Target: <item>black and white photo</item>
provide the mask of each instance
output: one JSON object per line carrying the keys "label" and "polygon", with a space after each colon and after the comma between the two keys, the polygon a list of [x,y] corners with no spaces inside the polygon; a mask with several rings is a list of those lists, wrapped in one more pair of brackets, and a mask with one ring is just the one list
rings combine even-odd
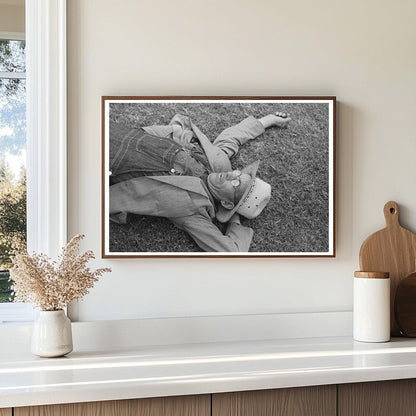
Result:
{"label": "black and white photo", "polygon": [[335,101],[335,97],[102,97],[103,165],[103,257],[159,257],[170,256],[209,257],[319,256],[330,257],[335,255],[334,219]]}

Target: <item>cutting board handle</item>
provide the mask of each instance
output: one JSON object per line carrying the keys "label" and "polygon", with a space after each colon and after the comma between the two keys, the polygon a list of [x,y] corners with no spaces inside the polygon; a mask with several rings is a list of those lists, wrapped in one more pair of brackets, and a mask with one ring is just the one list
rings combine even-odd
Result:
{"label": "cutting board handle", "polygon": [[385,204],[384,209],[384,214],[386,222],[386,226],[389,227],[398,227],[400,226],[399,219],[399,207],[397,203],[393,201],[390,201]]}

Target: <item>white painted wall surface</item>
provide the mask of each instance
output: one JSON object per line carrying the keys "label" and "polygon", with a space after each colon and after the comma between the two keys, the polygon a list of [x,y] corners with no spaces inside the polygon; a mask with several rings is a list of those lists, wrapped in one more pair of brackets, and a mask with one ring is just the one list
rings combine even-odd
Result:
{"label": "white painted wall surface", "polygon": [[[327,0],[308,1],[188,0],[165,1],[109,0],[70,0],[68,4],[68,149],[69,160],[68,234],[86,233],[84,248],[93,249],[98,258],[93,266],[112,266],[113,274],[104,276],[87,297],[72,312],[72,317],[81,321],[110,319],[334,311],[347,311],[352,309],[352,272],[358,268],[358,252],[364,238],[384,225],[383,206],[389,199],[400,203],[402,224],[416,232],[416,50],[415,1],[402,0],[394,4],[385,0],[353,0],[346,2]],[[330,259],[135,259],[100,260],[101,240],[100,208],[101,122],[101,95],[336,95],[338,100],[337,157],[337,257]]]}

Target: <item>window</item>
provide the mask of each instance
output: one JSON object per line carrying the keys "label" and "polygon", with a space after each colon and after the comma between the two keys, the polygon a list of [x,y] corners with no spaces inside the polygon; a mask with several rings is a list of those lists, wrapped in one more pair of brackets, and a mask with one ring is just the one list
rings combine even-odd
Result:
{"label": "window", "polygon": [[[52,257],[56,256],[60,249],[66,242],[66,92],[66,0],[25,0],[26,40],[26,67],[27,76],[26,93],[27,155],[27,245],[29,251],[42,252]],[[0,303],[0,323],[31,320],[34,314],[31,305],[12,303]],[[11,37],[0,33],[0,38],[11,39]]]}
{"label": "window", "polygon": [[19,240],[24,244],[26,243],[26,96],[26,47],[23,33],[0,33],[0,323],[9,322],[27,321],[33,319],[33,310],[31,305],[19,304],[11,304],[12,296],[10,285],[8,269],[10,265],[10,247]]}
{"label": "window", "polygon": [[13,245],[20,244],[26,244],[26,65],[25,42],[20,34],[0,34],[0,303],[12,302],[8,269],[11,265],[10,255]]}

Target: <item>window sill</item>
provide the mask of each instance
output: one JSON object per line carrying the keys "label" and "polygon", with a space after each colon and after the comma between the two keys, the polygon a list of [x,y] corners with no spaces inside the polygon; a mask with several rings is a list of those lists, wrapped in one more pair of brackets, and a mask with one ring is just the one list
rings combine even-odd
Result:
{"label": "window sill", "polygon": [[33,308],[31,304],[17,303],[0,303],[0,325],[20,325],[29,323],[33,321],[36,316],[36,312]]}

